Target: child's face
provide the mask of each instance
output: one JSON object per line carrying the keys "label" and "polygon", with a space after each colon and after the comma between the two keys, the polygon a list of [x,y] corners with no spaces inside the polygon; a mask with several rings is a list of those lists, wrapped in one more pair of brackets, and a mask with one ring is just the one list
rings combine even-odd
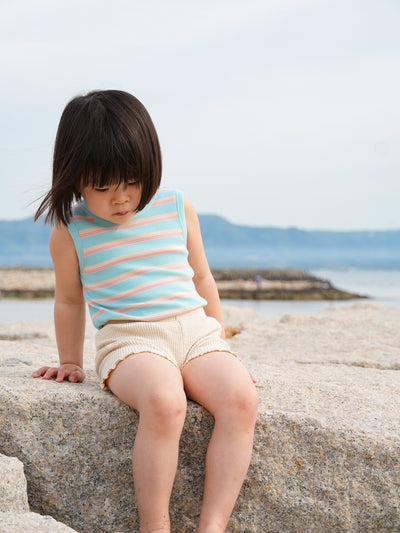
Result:
{"label": "child's face", "polygon": [[122,183],[119,185],[110,185],[102,188],[89,186],[81,188],[80,192],[86,205],[91,212],[98,217],[117,224],[121,224],[129,221],[135,214],[141,198],[141,187],[139,183],[133,181],[126,183]]}

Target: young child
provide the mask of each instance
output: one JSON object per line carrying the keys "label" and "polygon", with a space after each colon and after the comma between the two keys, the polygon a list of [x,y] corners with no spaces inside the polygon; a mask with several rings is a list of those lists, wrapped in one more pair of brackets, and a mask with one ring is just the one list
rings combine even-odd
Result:
{"label": "young child", "polygon": [[141,533],[170,532],[169,501],[177,466],[179,441],[185,417],[187,397],[203,406],[215,417],[215,425],[207,451],[204,495],[197,532],[202,533],[224,532],[250,463],[257,410],[257,394],[252,378],[225,341],[218,293],[205,256],[198,219],[192,204],[177,190],[159,188],[161,176],[161,156],[158,139],[153,123],[145,108],[133,95],[120,91],[94,91],[70,101],[62,114],[55,143],[52,187],[38,209],[35,219],[47,211],[46,221],[55,222],[49,244],[56,277],[55,309],[54,315],[60,366],[56,368],[42,367],[33,373],[33,377],[80,382],[84,380],[83,351],[86,300],[96,329],[96,369],[104,389],[109,389],[122,401],[139,412],[140,418],[133,451],[133,473]]}

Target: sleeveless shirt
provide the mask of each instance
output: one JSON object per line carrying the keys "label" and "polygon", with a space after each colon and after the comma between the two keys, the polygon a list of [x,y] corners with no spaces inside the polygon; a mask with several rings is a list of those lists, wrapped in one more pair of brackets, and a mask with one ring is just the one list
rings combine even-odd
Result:
{"label": "sleeveless shirt", "polygon": [[85,297],[94,326],[99,329],[108,321],[112,319],[142,321],[158,320],[180,314],[208,304],[196,291],[193,281],[193,271],[188,262],[188,252],[186,244],[187,233],[184,208],[184,198],[181,191],[163,188],[158,190],[150,202],[127,223],[116,224],[97,217],[89,211],[83,200],[72,208],[72,218],[67,227],[74,242],[79,262],[80,276]]}

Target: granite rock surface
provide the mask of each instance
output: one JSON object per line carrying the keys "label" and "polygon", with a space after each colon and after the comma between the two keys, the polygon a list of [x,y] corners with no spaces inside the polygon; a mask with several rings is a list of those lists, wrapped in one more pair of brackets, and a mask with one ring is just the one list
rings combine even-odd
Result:
{"label": "granite rock surface", "polygon": [[73,529],[55,520],[49,516],[42,516],[36,513],[31,512],[19,514],[8,512],[0,512],[0,533],[77,533]]}
{"label": "granite rock surface", "polygon": [[24,513],[29,512],[29,506],[27,496],[27,492],[26,479],[24,475],[23,465],[21,461],[14,457],[10,457],[0,454],[0,512],[4,512],[7,511],[17,513]]}
{"label": "granite rock surface", "polygon": [[29,506],[27,496],[27,485],[22,462],[14,457],[8,457],[0,454],[0,533],[63,533],[74,532],[74,530],[65,525],[58,522],[49,516],[43,516],[29,511]]}
{"label": "granite rock surface", "polygon": [[[400,530],[400,346],[400,309],[369,304],[359,304],[351,307],[334,308],[311,315],[264,316],[238,308],[225,308],[225,322],[240,331],[229,341],[256,379],[260,397],[260,404],[252,462],[227,531],[265,533],[298,532],[387,532]],[[136,532],[138,525],[131,471],[131,451],[138,420],[137,413],[123,405],[109,392],[101,391],[94,370],[93,327],[87,324],[85,346],[87,379],[82,385],[30,379],[31,371],[44,364],[57,364],[57,353],[51,321],[34,321],[25,323],[0,323],[0,452],[23,462],[28,483],[28,497],[31,510],[42,515],[48,515],[82,533]],[[213,419],[205,410],[189,401],[186,423],[182,434],[179,466],[171,503],[172,532],[187,533],[194,530],[200,507],[206,446],[212,431]]]}

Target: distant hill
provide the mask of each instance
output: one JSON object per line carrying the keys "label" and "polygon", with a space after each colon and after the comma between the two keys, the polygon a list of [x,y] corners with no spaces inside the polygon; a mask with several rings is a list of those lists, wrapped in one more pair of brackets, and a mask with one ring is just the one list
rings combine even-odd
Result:
{"label": "distant hill", "polygon": [[233,224],[218,216],[210,215],[199,216],[205,246],[210,264],[215,268],[225,267],[292,268],[312,269],[323,268],[345,268],[349,267],[379,269],[400,269],[400,230],[384,231],[362,231],[346,232],[324,231],[310,231],[293,228],[284,229],[280,228],[241,226]]}
{"label": "distant hill", "polygon": [[[280,228],[241,226],[233,224],[221,217],[214,215],[200,215],[199,218],[208,259],[212,268],[298,268],[305,269],[354,267],[365,268],[400,269],[400,230],[392,231],[362,231],[354,232],[308,231],[295,228]],[[48,239],[51,229],[40,221],[34,224],[31,218],[14,221],[0,221],[0,266],[50,266],[51,262],[48,250]]]}
{"label": "distant hill", "polygon": [[51,266],[51,260],[48,248],[48,241],[51,229],[40,220],[34,224],[32,217],[26,219],[7,221],[0,221],[0,266]]}

